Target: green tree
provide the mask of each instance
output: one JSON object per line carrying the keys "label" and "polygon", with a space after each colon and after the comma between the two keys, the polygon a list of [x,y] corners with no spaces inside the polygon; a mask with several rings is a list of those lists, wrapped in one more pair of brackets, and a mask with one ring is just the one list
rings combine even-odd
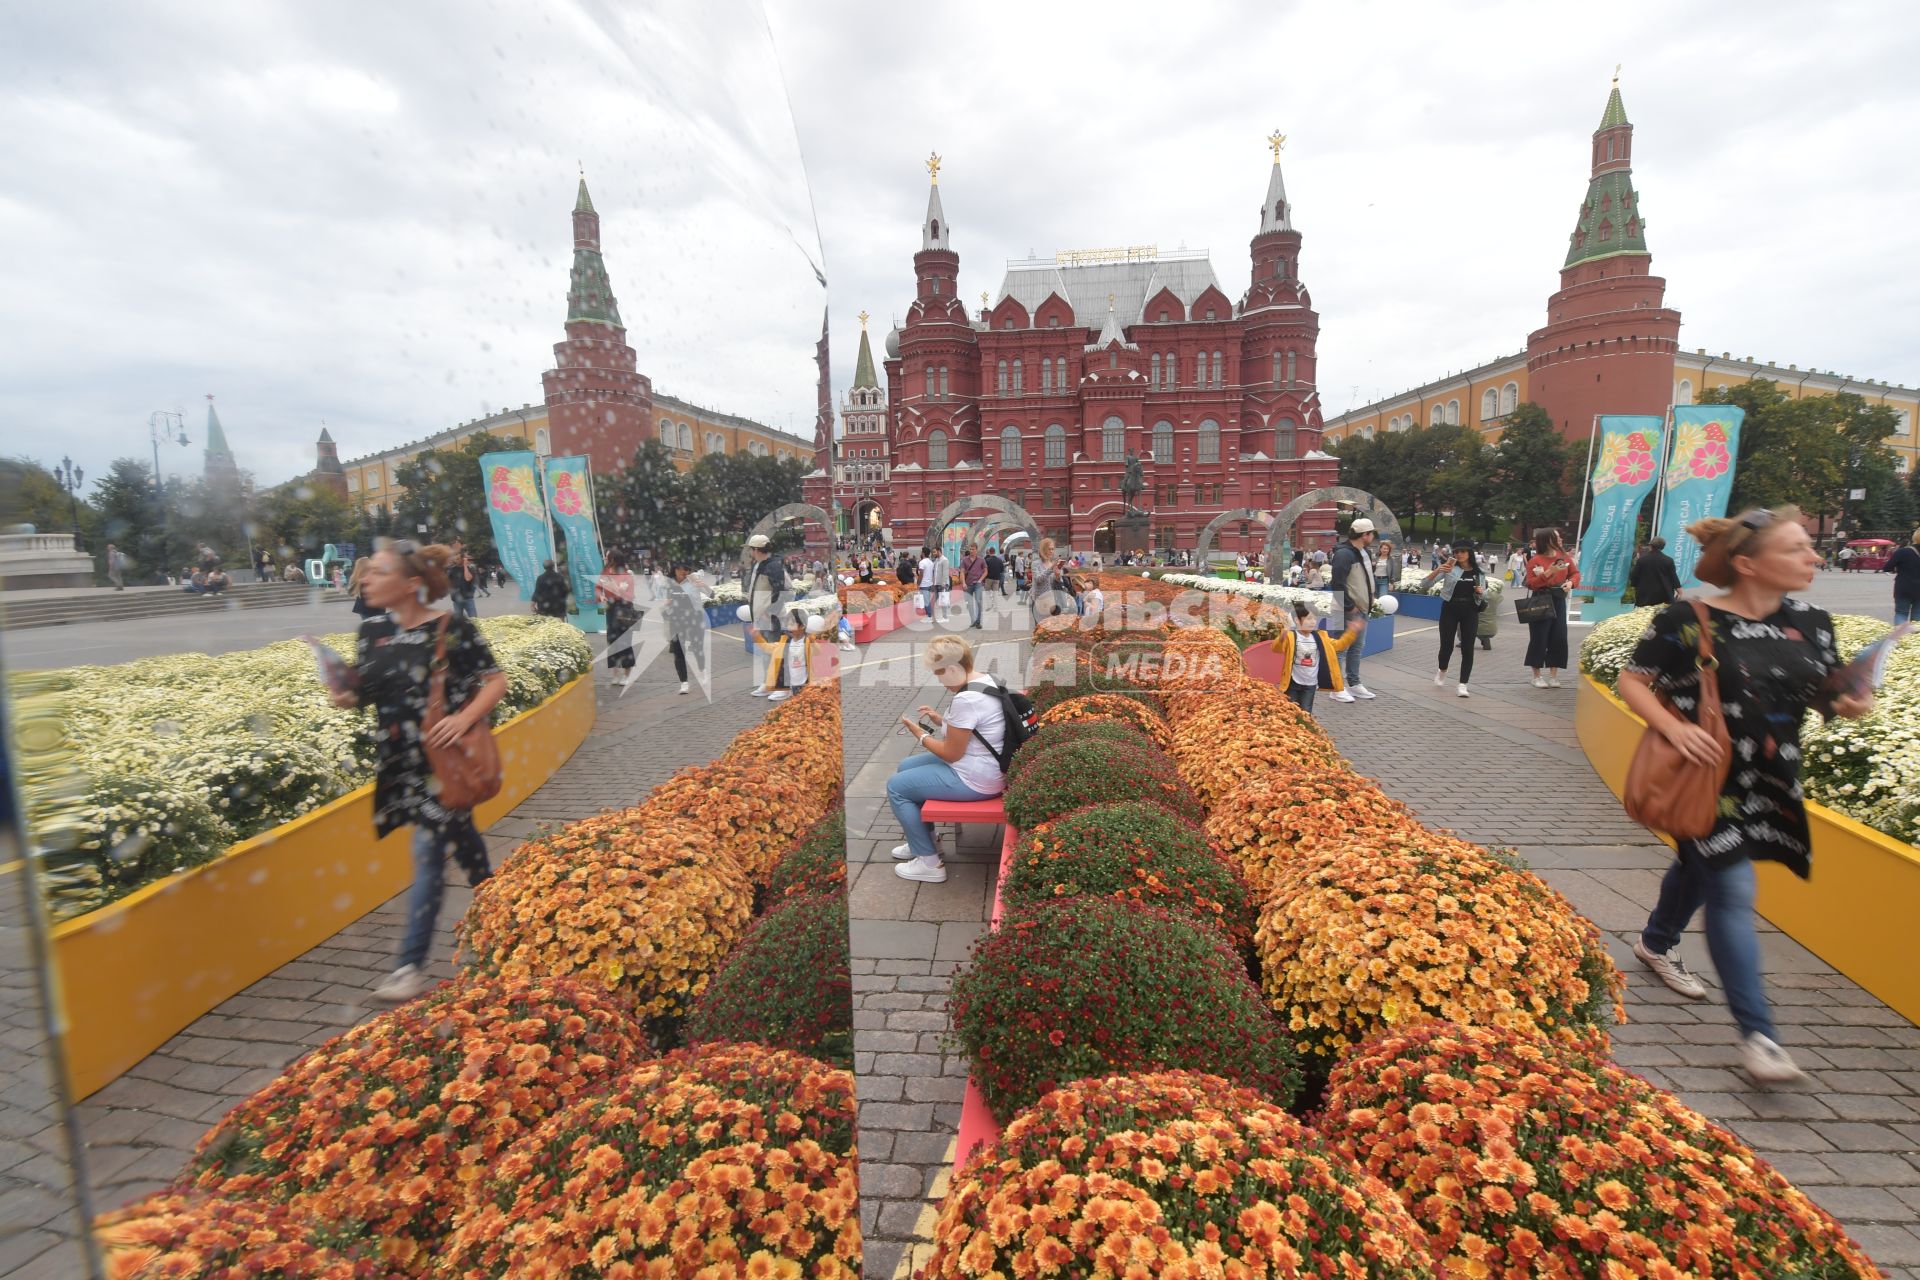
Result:
{"label": "green tree", "polygon": [[172,555],[181,553],[182,541],[168,538],[165,505],[155,490],[151,471],[145,463],[133,458],[119,458],[110,463],[107,474],[94,485],[93,504],[99,515],[98,539],[103,552],[105,542],[112,541],[130,560],[127,581],[154,582],[171,566],[177,568]]}
{"label": "green tree", "polygon": [[1561,435],[1544,408],[1526,401],[1509,414],[1500,442],[1494,447],[1489,472],[1492,491],[1489,507],[1495,516],[1512,521],[1516,538],[1525,538],[1536,527],[1567,523],[1575,514],[1574,489],[1579,479],[1571,475],[1576,450]]}
{"label": "green tree", "polygon": [[358,519],[354,507],[332,490],[296,482],[277,487],[257,500],[252,518],[257,537],[279,563],[319,557],[326,545],[355,541]]}
{"label": "green tree", "polygon": [[[1876,514],[1855,504],[1849,509],[1847,492],[1864,487],[1887,503],[1897,482],[1896,460],[1884,442],[1899,428],[1896,412],[1853,393],[1793,399],[1768,379],[1712,389],[1702,402],[1736,405],[1745,411],[1728,510],[1793,505],[1818,518],[1852,516],[1843,523],[1856,525]],[[1893,514],[1883,505],[1880,515]]]}
{"label": "green tree", "polygon": [[681,474],[674,464],[671,452],[658,438],[641,443],[626,466],[596,485],[596,507],[605,546],[631,553],[646,550],[657,559],[671,559],[683,553],[680,507],[686,496]]}
{"label": "green tree", "polygon": [[450,449],[428,449],[397,468],[394,479],[406,489],[394,510],[392,522],[399,536],[445,541],[460,537],[476,560],[491,560],[495,552],[491,524],[487,514],[486,487],[479,460],[486,453],[519,447],[523,443],[484,433],[465,438]]}

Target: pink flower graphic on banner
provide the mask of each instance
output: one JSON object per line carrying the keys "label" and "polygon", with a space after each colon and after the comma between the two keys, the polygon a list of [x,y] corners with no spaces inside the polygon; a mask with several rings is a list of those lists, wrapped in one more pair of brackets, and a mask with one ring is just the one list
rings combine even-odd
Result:
{"label": "pink flower graphic on banner", "polygon": [[1690,461],[1690,472],[1693,477],[1703,479],[1716,478],[1730,471],[1731,459],[1724,443],[1710,439],[1708,443],[1695,450]]}
{"label": "pink flower graphic on banner", "polygon": [[1635,451],[1622,454],[1616,461],[1614,467],[1614,475],[1617,482],[1626,485],[1635,485],[1645,483],[1653,475],[1653,460],[1650,452]]}
{"label": "pink flower graphic on banner", "polygon": [[576,516],[581,514],[585,505],[582,494],[573,484],[573,476],[568,473],[561,473],[554,478],[553,507],[565,515]]}

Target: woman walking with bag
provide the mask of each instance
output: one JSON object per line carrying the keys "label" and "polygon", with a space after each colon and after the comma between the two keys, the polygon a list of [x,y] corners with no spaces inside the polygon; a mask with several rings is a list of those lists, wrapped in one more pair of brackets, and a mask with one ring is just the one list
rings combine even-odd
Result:
{"label": "woman walking with bag", "polygon": [[[1713,603],[1677,601],[1657,615],[1618,680],[1621,697],[1686,762],[1724,777],[1712,829],[1698,839],[1682,839],[1634,952],[1670,989],[1692,999],[1705,999],[1706,989],[1677,954],[1682,932],[1704,906],[1707,947],[1741,1034],[1744,1068],[1757,1083],[1792,1081],[1803,1074],[1778,1042],[1760,974],[1760,950],[1754,925],[1755,861],[1781,861],[1803,879],[1810,875],[1810,836],[1800,784],[1800,731],[1808,708],[1852,718],[1872,710],[1871,693],[1830,697],[1823,686],[1839,662],[1830,615],[1785,594],[1812,585],[1818,557],[1794,507],[1698,521],[1687,530],[1703,547],[1695,572],[1703,581],[1728,590]],[[1729,747],[1699,722],[1703,670],[1714,674]]]}
{"label": "woman walking with bag", "polygon": [[1529,620],[1530,639],[1523,664],[1532,669],[1534,688],[1561,687],[1559,672],[1568,665],[1568,592],[1581,581],[1577,568],[1565,550],[1561,535],[1556,528],[1538,530],[1533,538],[1534,554],[1526,562],[1525,581],[1532,591],[1531,602],[1542,602],[1549,607],[1539,610],[1541,616]]}
{"label": "woman walking with bag", "polygon": [[[450,593],[447,569],[453,555],[447,547],[400,541],[369,556],[361,587],[363,597],[382,614],[364,621],[358,634],[355,687],[332,695],[336,707],[371,706],[376,713],[377,756],[373,823],[378,836],[412,824],[414,875],[405,937],[396,970],[373,991],[374,998],[394,1002],[409,1001],[434,985],[425,968],[444,891],[444,858],[451,856],[475,886],[491,875],[487,852],[472,819],[470,791],[487,793],[443,757],[462,751],[468,734],[490,734],[489,715],[508,690],[506,680],[473,620],[427,608]],[[491,758],[493,792],[499,785],[497,754]],[[429,753],[443,756],[442,773],[437,777]]]}
{"label": "woman walking with bag", "polygon": [[624,676],[616,679],[623,688],[633,682],[637,676],[632,641],[626,638],[639,621],[639,613],[636,607],[637,580],[630,571],[624,554],[616,551],[609,556],[605,568],[594,584],[595,601],[605,607],[607,647],[605,654],[609,671],[624,670]]}
{"label": "woman walking with bag", "polygon": [[1475,556],[1475,549],[1470,542],[1454,546],[1452,565],[1435,569],[1418,584],[1422,590],[1439,579],[1442,604],[1439,624],[1440,644],[1438,667],[1434,680],[1436,687],[1444,685],[1456,638],[1461,652],[1460,674],[1455,696],[1470,697],[1469,686],[1474,660],[1474,641],[1486,592],[1485,576]]}

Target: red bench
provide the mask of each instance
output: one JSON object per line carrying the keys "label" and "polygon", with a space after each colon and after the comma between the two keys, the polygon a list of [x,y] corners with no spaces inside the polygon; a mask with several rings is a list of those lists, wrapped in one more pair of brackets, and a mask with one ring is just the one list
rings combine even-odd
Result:
{"label": "red bench", "polygon": [[1007,819],[1002,796],[989,799],[968,801],[925,800],[921,806],[921,816],[927,823],[985,823],[1005,826]]}
{"label": "red bench", "polygon": [[[972,1154],[996,1141],[1001,1130],[988,1109],[974,1079],[970,1073],[963,1100],[962,1112],[958,1130],[954,1169],[956,1173]],[[936,820],[933,811],[936,806],[947,812],[972,813],[967,817],[942,817],[946,821],[1005,821],[1004,807],[999,797],[991,800],[968,802],[927,801],[922,804],[922,816],[929,821]],[[1003,913],[1003,890],[1020,833],[1010,825],[1006,824],[990,927],[997,930]]]}

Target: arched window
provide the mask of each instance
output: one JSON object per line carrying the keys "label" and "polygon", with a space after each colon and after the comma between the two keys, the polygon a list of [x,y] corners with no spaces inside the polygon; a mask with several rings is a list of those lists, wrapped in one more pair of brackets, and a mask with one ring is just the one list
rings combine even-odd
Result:
{"label": "arched window", "polygon": [[1459,420],[1459,401],[1455,399],[1448,401],[1446,406],[1445,421],[1449,424],[1457,424]]}
{"label": "arched window", "polygon": [[1110,415],[1103,421],[1102,436],[1102,460],[1107,461],[1118,461],[1123,459],[1125,451],[1125,425],[1123,419],[1116,415]]}
{"label": "arched window", "polygon": [[948,437],[944,430],[936,429],[928,435],[928,465],[932,468],[946,468],[948,464]]}
{"label": "arched window", "polygon": [[1016,425],[1007,425],[1001,432],[1000,466],[1004,469],[1019,468],[1022,464],[1022,454],[1021,433]]}
{"label": "arched window", "polygon": [[1195,376],[1193,384],[1196,387],[1205,387],[1207,383],[1207,357],[1205,352],[1198,352],[1195,358]]}
{"label": "arched window", "polygon": [[1051,358],[1043,358],[1042,365],[1042,380],[1040,390],[1044,393],[1051,392],[1053,385],[1053,363]]}
{"label": "arched window", "polygon": [[1178,382],[1177,372],[1178,366],[1174,352],[1167,352],[1165,360],[1165,386],[1169,389],[1177,388]]}
{"label": "arched window", "polygon": [[1153,353],[1151,357],[1150,370],[1150,386],[1154,389],[1159,389],[1162,377],[1162,359],[1159,353]]}
{"label": "arched window", "polygon": [[1275,423],[1275,457],[1279,459],[1290,459],[1296,457],[1296,421],[1289,416],[1281,416]]}
{"label": "arched window", "polygon": [[1224,353],[1215,350],[1212,357],[1212,381],[1215,386],[1225,386],[1225,370]]}
{"label": "arched window", "polygon": [[1444,410],[1442,405],[1437,403],[1431,407],[1429,413],[1429,426],[1435,426],[1440,425],[1443,421]]}
{"label": "arched window", "polygon": [[1009,369],[1007,360],[1002,359],[997,362],[997,391],[1003,395],[1009,391]]}
{"label": "arched window", "polygon": [[535,453],[542,456],[550,454],[550,434],[547,428],[542,427],[535,430],[533,448]]}
{"label": "arched window", "polygon": [[1286,382],[1291,385],[1297,382],[1297,353],[1291,350],[1287,352],[1286,373]]}
{"label": "arched window", "polygon": [[1157,465],[1171,465],[1174,460],[1174,431],[1172,423],[1166,420],[1161,420],[1154,425],[1152,436],[1153,459]]}
{"label": "arched window", "polygon": [[940,225],[937,219],[930,221],[930,238],[937,244],[940,238]]}
{"label": "arched window", "polygon": [[1283,382],[1283,353],[1275,351],[1272,355],[1272,381],[1277,384]]}
{"label": "arched window", "polygon": [[1488,388],[1482,393],[1480,415],[1483,421],[1491,419],[1499,415],[1498,402],[1498,394],[1495,388]]}
{"label": "arched window", "polygon": [[693,434],[690,424],[680,423],[678,429],[678,439],[680,448],[689,452],[693,450]]}
{"label": "arched window", "polygon": [[1675,397],[1675,404],[1688,405],[1693,403],[1692,393],[1693,389],[1690,379],[1681,379],[1678,384]]}
{"label": "arched window", "polygon": [[1220,462],[1220,427],[1216,420],[1208,418],[1202,420],[1198,429],[1198,445],[1196,461],[1203,464]]}
{"label": "arched window", "polygon": [[1610,220],[1603,220],[1599,227],[1598,238],[1600,242],[1605,243],[1611,241],[1613,228]]}
{"label": "arched window", "polygon": [[1067,459],[1066,445],[1067,441],[1066,431],[1061,424],[1055,423],[1048,426],[1044,434],[1044,465],[1049,468],[1066,467]]}
{"label": "arched window", "polygon": [[1023,392],[1023,368],[1021,359],[1015,359],[1012,363],[1012,389],[1015,394]]}
{"label": "arched window", "polygon": [[1502,387],[1500,405],[1502,414],[1513,412],[1517,407],[1517,396],[1518,392],[1517,383],[1509,382]]}

